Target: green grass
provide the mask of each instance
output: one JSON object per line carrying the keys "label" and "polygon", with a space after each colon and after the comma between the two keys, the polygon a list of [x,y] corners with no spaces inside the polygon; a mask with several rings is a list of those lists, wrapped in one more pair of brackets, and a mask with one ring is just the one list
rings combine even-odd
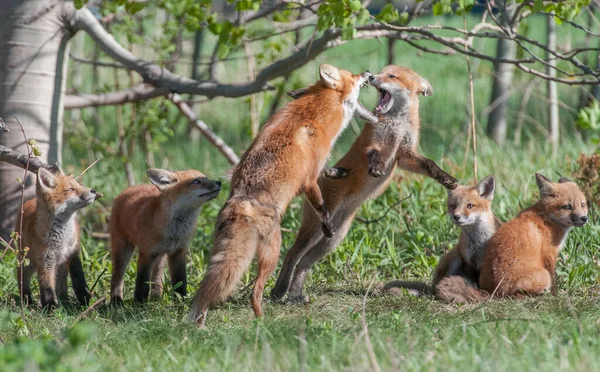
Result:
{"label": "green grass", "polygon": [[[71,326],[83,309],[73,306],[59,309],[51,316],[31,308],[22,319],[13,297],[17,293],[14,269],[16,258],[9,252],[0,268],[0,330],[3,347],[0,351],[0,370],[24,369],[1,363],[31,361],[49,369],[122,370],[373,370],[362,321],[363,296],[369,285],[397,278],[429,279],[441,254],[456,244],[459,232],[447,219],[445,190],[432,180],[399,172],[403,181],[393,183],[381,197],[364,204],[357,215],[368,220],[379,217],[398,200],[411,195],[378,223],[368,225],[356,220],[343,243],[310,273],[306,286],[312,304],[296,307],[267,303],[264,321],[254,321],[247,292],[237,293],[233,301],[209,312],[208,331],[200,331],[185,320],[190,301],[172,301],[170,287],[163,298],[138,308],[131,303],[136,266],[135,257],[126,274],[126,304],[121,310],[103,307],[82,322],[90,327]],[[585,228],[574,230],[559,258],[558,275],[560,294],[555,298],[548,296],[520,301],[500,301],[461,307],[443,305],[429,298],[388,297],[373,290],[366,299],[366,323],[375,358],[382,370],[594,370],[600,367],[598,292],[600,288],[600,228],[596,214]],[[485,107],[489,103],[491,64],[476,63],[475,95],[478,124],[478,178],[494,173],[498,182],[493,209],[505,221],[536,199],[534,172],[540,172],[554,179],[571,173],[577,155],[596,149],[574,130],[574,113],[563,107],[577,106],[577,89],[561,85],[561,147],[554,154],[539,131],[545,124],[544,84],[539,84],[526,112],[532,119],[525,124],[522,144],[512,144],[513,126],[526,77],[515,73],[515,93],[510,100],[509,143],[502,149],[484,137]],[[92,232],[105,231],[110,202],[126,185],[122,159],[103,152],[99,146],[90,143],[91,135],[102,144],[117,148],[115,107],[99,109],[97,118],[91,110],[82,111],[81,121],[66,115],[65,165],[75,175],[98,157],[103,159],[82,178],[84,183],[103,192],[106,198],[81,213],[83,264],[89,284],[98,279],[97,296],[108,295],[111,268],[108,241],[91,237]],[[472,154],[465,161],[467,82],[465,58],[421,55],[411,46],[397,44],[398,64],[409,66],[428,79],[435,89],[435,95],[421,99],[422,129],[421,152],[465,183],[473,181]],[[212,178],[225,176],[230,166],[204,139],[190,141],[186,124],[173,107],[159,100],[136,106],[138,117],[151,122],[160,143],[152,147],[157,166],[172,169],[198,168]],[[325,62],[355,71],[378,71],[385,65],[386,44],[373,41],[355,41],[328,52],[292,75],[286,83],[286,90],[306,85],[315,80],[318,63]],[[248,147],[250,122],[248,99],[218,99],[198,105],[201,117],[240,154]],[[227,181],[220,197],[204,206],[188,260],[189,293],[196,291],[208,261],[215,218],[229,191]],[[292,202],[281,225],[294,232],[299,228],[302,198]],[[342,156],[361,129],[356,122],[343,135],[333,152],[332,161]],[[234,62],[220,67],[220,74],[226,81],[245,80],[245,64]],[[138,182],[146,182],[144,156],[137,141],[132,160]],[[124,107],[125,125],[136,139],[140,123],[130,123],[131,105]],[[282,257],[293,243],[294,233],[283,232]],[[529,29],[530,36],[542,40],[541,22],[534,21]],[[264,122],[274,93],[266,92],[261,112]],[[561,41],[577,41],[580,35],[566,31],[558,35]],[[81,79],[80,92],[94,92],[89,79]],[[112,71],[107,71],[99,79],[111,90]],[[243,278],[240,289],[252,281],[254,268]],[[372,107],[375,95],[371,88],[364,101]],[[492,54],[494,46],[489,40],[482,48]],[[460,20],[443,19],[444,23],[460,26]],[[81,67],[80,73],[89,77],[88,67]]]}

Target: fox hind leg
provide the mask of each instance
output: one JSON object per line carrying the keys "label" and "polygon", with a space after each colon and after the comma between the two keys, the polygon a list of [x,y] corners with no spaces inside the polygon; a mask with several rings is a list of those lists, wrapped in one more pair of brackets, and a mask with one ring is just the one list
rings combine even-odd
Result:
{"label": "fox hind leg", "polygon": [[187,284],[186,261],[186,254],[187,252],[184,248],[168,256],[169,264],[169,268],[171,279],[171,281],[173,288],[179,284],[179,286],[173,290],[178,293],[182,297],[187,297]]}
{"label": "fox hind leg", "polygon": [[151,277],[150,275],[151,287],[151,296],[155,298],[161,298],[163,291],[163,283],[164,271],[167,259],[167,255],[162,255],[157,258],[152,266]]}
{"label": "fox hind leg", "polygon": [[307,208],[304,213],[309,215],[312,218],[305,218],[292,248],[287,252],[280,272],[275,285],[270,294],[272,300],[281,300],[288,291],[295,269],[298,263],[307,252],[324,236],[321,230],[321,226],[315,212],[309,205],[305,204],[304,208]]}
{"label": "fox hind leg", "polygon": [[297,265],[289,289],[289,298],[290,302],[297,302],[306,303],[307,299],[302,292],[305,281],[308,273],[314,264],[322,259],[327,255],[333,251],[346,236],[352,223],[354,215],[344,216],[339,214],[334,217],[334,228],[339,231],[333,238],[329,239],[323,238],[306,253]]}
{"label": "fox hind leg", "polygon": [[123,302],[123,294],[124,278],[128,263],[130,261],[134,251],[134,246],[120,239],[113,237],[111,251],[112,268],[111,283],[111,302],[118,304]]}
{"label": "fox hind leg", "polygon": [[89,304],[90,300],[92,296],[86,281],[82,263],[79,254],[79,249],[71,257],[68,263],[69,267],[69,271],[74,292],[80,304],[85,305]]}
{"label": "fox hind leg", "polygon": [[266,282],[272,274],[276,267],[278,262],[281,242],[281,233],[279,228],[277,228],[265,239],[261,239],[261,241],[257,249],[258,269],[258,275],[253,290],[251,303],[256,317],[262,317],[263,313],[262,308],[262,303],[264,287]]}

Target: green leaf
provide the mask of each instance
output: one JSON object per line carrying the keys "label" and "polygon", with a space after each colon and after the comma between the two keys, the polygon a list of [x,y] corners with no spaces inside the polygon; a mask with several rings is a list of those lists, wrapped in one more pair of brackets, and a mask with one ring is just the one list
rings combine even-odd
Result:
{"label": "green leaf", "polygon": [[394,22],[398,20],[399,18],[399,14],[397,9],[390,3],[388,3],[382,8],[380,12],[376,17],[379,20],[388,23]]}
{"label": "green leaf", "polygon": [[230,51],[230,47],[224,43],[220,43],[218,47],[217,54],[219,59],[223,59],[226,58]]}
{"label": "green leaf", "polygon": [[146,6],[146,2],[128,2],[126,3],[125,4],[125,9],[128,13],[133,14],[134,14],[142,10]]}
{"label": "green leaf", "polygon": [[346,40],[350,40],[356,37],[356,33],[357,33],[356,29],[352,26],[349,26],[342,29],[342,39]]}
{"label": "green leaf", "polygon": [[362,9],[362,5],[361,1],[357,0],[351,0],[349,3],[350,10],[353,12],[357,12]]}
{"label": "green leaf", "polygon": [[74,5],[76,9],[80,9],[86,4],[88,0],[74,0]]}
{"label": "green leaf", "polygon": [[365,24],[369,19],[370,15],[369,11],[365,8],[363,8],[359,13],[356,20],[358,24]]}
{"label": "green leaf", "polygon": [[439,16],[444,14],[444,8],[443,4],[439,3],[435,3],[432,8],[433,12],[433,13],[435,16]]}

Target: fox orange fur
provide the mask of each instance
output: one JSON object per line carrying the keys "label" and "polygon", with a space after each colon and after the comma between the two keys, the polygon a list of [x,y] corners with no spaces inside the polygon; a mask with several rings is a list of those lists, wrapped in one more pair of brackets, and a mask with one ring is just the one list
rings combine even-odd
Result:
{"label": "fox orange fur", "polygon": [[16,230],[21,237],[20,246],[30,248],[26,256],[30,262],[23,270],[17,269],[17,280],[22,292],[24,296],[21,300],[33,305],[33,298],[30,283],[33,273],[37,272],[42,307],[50,309],[57,306],[57,296],[62,301],[67,299],[67,276],[69,272],[75,294],[80,303],[86,304],[91,297],[85,278],[79,252],[79,229],[76,212],[99,198],[101,194],[78,183],[74,176],[55,175],[43,168],[39,168],[36,187],[36,198],[28,200],[23,207],[21,231],[21,214],[17,219]]}
{"label": "fox orange fur", "polygon": [[368,73],[356,74],[327,65],[320,65],[320,81],[309,89],[303,97],[290,103],[276,114],[266,123],[253,143],[243,156],[233,174],[230,196],[218,215],[211,259],[204,278],[195,296],[189,317],[203,327],[209,306],[225,300],[231,293],[256,254],[258,261],[258,274],[253,290],[251,303],[256,317],[262,316],[262,300],[264,285],[277,265],[281,241],[280,220],[292,198],[302,191],[316,212],[316,217],[325,235],[332,236],[335,232],[317,181],[336,139],[346,126],[356,111],[367,111],[357,102],[361,86],[367,82]]}
{"label": "fox orange fur", "polygon": [[[442,170],[431,160],[424,157],[417,152],[420,128],[419,105],[419,95],[428,96],[433,95],[433,89],[429,82],[408,68],[396,66],[388,66],[379,74],[371,76],[370,83],[380,92],[380,101],[374,113],[378,116],[378,125],[366,125],[346,155],[336,163],[332,177],[337,173],[343,178],[323,178],[319,181],[327,209],[331,211],[333,224],[337,232],[336,237],[330,238],[322,234],[315,211],[304,202],[302,224],[295,242],[288,252],[276,284],[271,293],[271,298],[278,300],[286,295],[289,302],[306,302],[307,298],[301,292],[306,277],[312,265],[334,250],[346,235],[353,221],[356,211],[365,200],[379,196],[387,187],[397,166],[403,169],[432,177],[449,189],[456,188],[457,180]],[[291,94],[302,99],[304,93],[303,89]]]}
{"label": "fox orange fur", "polygon": [[219,195],[222,182],[208,179],[205,175],[196,170],[173,172],[161,169],[149,169],[147,173],[153,185],[140,185],[131,187],[122,192],[114,201],[110,223],[112,269],[111,286],[111,301],[120,304],[123,300],[123,284],[125,271],[136,245],[139,251],[137,274],[134,296],[135,302],[143,302],[147,300],[151,281],[153,295],[161,297],[163,287],[162,279],[167,256],[172,285],[182,284],[174,290],[183,297],[187,295],[186,256],[190,241],[196,229],[198,215],[203,204]]}
{"label": "fox orange fur", "polygon": [[565,243],[571,228],[584,226],[588,220],[588,207],[586,197],[576,184],[565,178],[561,178],[558,183],[554,183],[540,174],[535,175],[540,194],[540,201],[520,213],[517,217],[503,225],[493,236],[488,243],[479,281],[482,290],[476,289],[460,277],[454,276],[442,280],[437,288],[437,295],[447,302],[476,302],[492,296],[496,298],[517,297],[524,295],[538,295],[550,290],[552,294],[557,295],[556,276],[556,267],[557,255]]}
{"label": "fox orange fur", "polygon": [[423,293],[433,295],[436,287],[443,278],[456,275],[465,278],[471,283],[477,285],[487,243],[500,225],[491,208],[495,187],[495,180],[493,176],[489,176],[473,187],[459,185],[456,189],[448,191],[448,214],[452,222],[461,228],[461,234],[457,245],[442,256],[434,274],[432,284],[428,285],[421,282],[393,281],[385,284],[384,291],[391,294],[400,294],[402,287],[418,293]]}

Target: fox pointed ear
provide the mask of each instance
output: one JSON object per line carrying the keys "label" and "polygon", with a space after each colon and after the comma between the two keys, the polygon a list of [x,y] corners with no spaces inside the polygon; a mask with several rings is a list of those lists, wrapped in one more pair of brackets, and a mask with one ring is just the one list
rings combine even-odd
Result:
{"label": "fox pointed ear", "polygon": [[37,173],[38,175],[38,184],[41,188],[43,190],[47,190],[55,188],[57,184],[57,181],[56,176],[51,173],[51,172],[44,168],[39,168]]}
{"label": "fox pointed ear", "polygon": [[341,79],[340,70],[335,67],[331,65],[327,64],[322,64],[319,69],[321,81],[329,88],[334,89],[340,84]]}
{"label": "fox pointed ear", "polygon": [[421,90],[420,93],[424,96],[432,96],[434,93],[434,91],[431,85],[426,79],[422,78],[420,80],[420,86]]}
{"label": "fox pointed ear", "polygon": [[476,185],[476,188],[480,196],[488,200],[493,200],[495,188],[495,179],[493,175],[491,175],[485,178]]}
{"label": "fox pointed ear", "polygon": [[151,183],[157,187],[161,191],[163,191],[175,184],[178,180],[176,175],[172,172],[162,169],[152,168],[147,170],[147,174],[149,178]]}
{"label": "fox pointed ear", "polygon": [[572,181],[568,178],[564,177],[561,177],[558,182],[559,183],[571,183],[574,181]]}
{"label": "fox pointed ear", "polygon": [[544,176],[538,173],[535,174],[536,178],[536,182],[541,196],[548,196],[553,195],[554,191],[553,190],[553,186],[551,180],[550,180]]}

